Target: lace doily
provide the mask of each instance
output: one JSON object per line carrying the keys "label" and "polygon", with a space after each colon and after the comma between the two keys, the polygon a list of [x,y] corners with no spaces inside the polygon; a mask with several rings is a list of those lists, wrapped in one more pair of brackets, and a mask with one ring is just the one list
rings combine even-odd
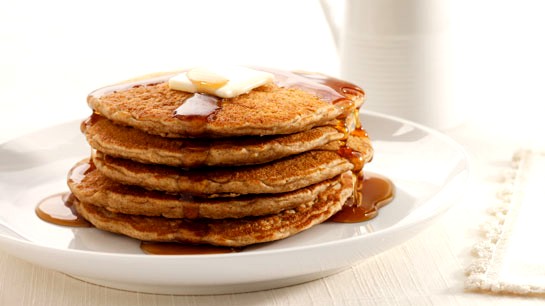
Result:
{"label": "lace doily", "polygon": [[506,179],[502,188],[498,193],[497,202],[490,210],[491,220],[482,225],[483,240],[476,244],[472,250],[475,260],[466,270],[467,277],[465,285],[467,290],[482,291],[497,293],[529,295],[545,295],[545,151],[521,150],[514,155],[511,169],[506,174]]}

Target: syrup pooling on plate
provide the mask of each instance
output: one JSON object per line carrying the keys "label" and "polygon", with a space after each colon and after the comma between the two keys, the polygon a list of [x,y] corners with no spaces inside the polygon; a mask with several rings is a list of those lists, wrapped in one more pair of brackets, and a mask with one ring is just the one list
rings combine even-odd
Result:
{"label": "syrup pooling on plate", "polygon": [[[36,214],[40,219],[53,224],[65,226],[84,227],[89,227],[92,225],[79,215],[73,206],[73,202],[75,199],[74,195],[69,192],[52,195],[39,202],[35,209]],[[84,179],[86,172],[94,170],[95,165],[92,163],[84,163],[73,169],[68,179],[76,182],[80,182]]]}
{"label": "syrup pooling on plate", "polygon": [[[73,202],[75,198],[71,193],[67,192],[68,193],[59,193],[46,198],[39,202],[35,210],[38,217],[45,221],[53,224],[66,226],[85,227],[91,226],[89,222],[79,216],[73,206]],[[74,169],[71,173],[69,179],[77,182],[81,182],[85,176],[86,172],[93,170],[95,166],[91,163],[85,163]]]}
{"label": "syrup pooling on plate", "polygon": [[[132,84],[115,87],[111,92],[117,93],[111,98],[130,99],[133,93],[144,101],[154,97],[157,89],[161,97],[169,97],[169,99],[152,99],[167,106],[161,114],[163,119],[172,114],[174,118],[166,118],[170,120],[175,118],[186,121],[190,124],[200,125],[203,120],[210,121],[215,120],[215,115],[225,107],[224,112],[230,111],[230,106],[236,106],[237,96],[228,96],[224,98],[215,97],[217,91],[210,95],[204,94],[197,91],[185,89],[181,92],[169,91],[165,83],[166,78],[162,81],[146,80],[141,83]],[[275,71],[275,84],[269,83],[256,91],[279,91],[283,93],[300,95],[304,102],[307,98],[311,103],[319,98],[322,103],[317,104],[324,106],[325,102],[331,105],[325,105],[330,112],[333,104],[340,110],[344,110],[340,116],[339,111],[333,110],[334,114],[338,116],[339,122],[345,122],[350,113],[355,110],[354,116],[358,117],[357,108],[363,96],[363,91],[356,86],[352,84],[320,74],[308,73],[298,73]],[[344,124],[343,131],[345,135],[341,149],[337,152],[352,163],[354,173],[360,173],[365,163],[369,158],[365,143],[360,150],[350,146],[361,148],[358,144],[354,143],[351,135],[366,136],[365,132],[357,122],[358,128],[354,129],[353,121]],[[360,197],[356,196],[365,189],[358,187],[353,198],[354,205],[361,208]],[[80,179],[78,173],[83,174],[87,171],[83,168],[75,170],[75,178],[69,178],[73,181]],[[120,92],[124,88],[131,88],[130,93]],[[245,95],[246,89],[236,93],[238,95]],[[300,90],[291,90],[279,89],[278,87],[291,89],[295,88]],[[345,188],[351,188],[352,184],[344,184]],[[86,210],[78,206],[81,212],[85,214]],[[143,243],[142,245],[149,248],[150,243]],[[155,240],[151,238],[140,238],[144,240]],[[148,88],[154,93],[148,95]],[[240,101],[244,102],[245,97],[241,96]],[[96,224],[95,219],[89,218]],[[154,85],[158,88],[149,88]],[[108,90],[102,90],[103,94]],[[259,97],[260,93],[254,93]],[[140,113],[136,112],[136,118]],[[187,240],[183,237],[178,239]],[[271,82],[272,78],[266,81]]]}
{"label": "syrup pooling on plate", "polygon": [[140,247],[144,252],[148,254],[159,255],[194,255],[217,254],[234,253],[241,252],[243,248],[226,247],[222,247],[210,245],[195,245],[179,243],[175,243],[153,242],[141,241]]}
{"label": "syrup pooling on plate", "polygon": [[49,223],[63,226],[80,227],[91,227],[90,223],[77,214],[72,204],[75,198],[71,193],[60,193],[48,197],[39,202],[35,210],[36,213],[39,218]]}
{"label": "syrup pooling on plate", "polygon": [[[378,208],[390,201],[393,197],[393,186],[392,182],[384,177],[375,175],[364,175],[363,169],[367,159],[372,158],[372,153],[365,154],[350,146],[348,142],[349,136],[359,138],[368,139],[368,134],[362,127],[357,109],[354,111],[355,125],[352,131],[346,124],[347,120],[339,120],[335,128],[340,132],[345,134],[341,141],[341,145],[338,151],[338,154],[349,161],[353,166],[352,171],[356,180],[352,196],[343,206],[343,210],[331,219],[338,222],[359,222],[371,219],[377,215]],[[371,154],[371,157],[365,156]],[[366,149],[372,150],[370,147]]]}
{"label": "syrup pooling on plate", "polygon": [[359,172],[356,184],[354,197],[348,199],[341,210],[329,219],[328,221],[347,223],[352,223],[365,221],[374,218],[378,213],[378,209],[390,202],[394,198],[395,190],[393,183],[387,178],[381,175],[372,173],[367,173]]}

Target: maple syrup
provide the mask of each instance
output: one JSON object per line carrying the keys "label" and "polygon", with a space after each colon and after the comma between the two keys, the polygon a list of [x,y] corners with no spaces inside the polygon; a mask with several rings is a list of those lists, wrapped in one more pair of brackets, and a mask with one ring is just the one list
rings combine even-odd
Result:
{"label": "maple syrup", "polygon": [[381,175],[373,173],[364,173],[360,172],[357,179],[353,197],[346,201],[342,209],[328,220],[334,222],[351,223],[367,221],[375,217],[378,213],[378,209],[390,202],[393,198],[395,193],[395,188],[391,180]]}
{"label": "maple syrup", "polygon": [[[342,209],[328,220],[330,222],[340,222],[347,223],[362,222],[370,219],[376,216],[379,208],[388,203],[394,197],[394,187],[391,181],[385,177],[374,173],[367,173],[357,180],[354,196],[345,203]],[[63,226],[76,227],[93,227],[90,223],[84,219],[77,213],[72,204],[75,198],[70,192],[56,194],[46,198],[39,203],[35,210],[38,217],[43,220],[50,223]],[[204,245],[195,245],[180,243],[146,242],[142,241],[140,247],[146,254],[169,255],[185,255],[234,253],[243,251],[243,248],[234,248]]]}
{"label": "maple syrup", "polygon": [[[291,72],[268,69],[260,69],[275,74],[276,86],[288,88],[296,88],[316,95],[325,101],[331,103],[344,110],[338,121],[336,128],[344,134],[343,144],[337,153],[349,160],[354,166],[352,170],[357,177],[353,196],[344,204],[343,209],[327,220],[333,222],[360,222],[368,220],[376,216],[379,208],[391,201],[394,195],[394,186],[390,180],[381,175],[369,173],[363,173],[364,162],[362,153],[347,145],[349,135],[367,137],[367,132],[361,127],[357,108],[354,112],[357,127],[350,132],[345,119],[349,115],[348,110],[356,109],[350,95],[364,95],[364,91],[357,86],[348,82],[317,73]],[[70,226],[93,226],[77,214],[72,204],[74,197],[71,193],[63,193],[46,198],[37,205],[36,214],[44,221],[59,225]],[[215,114],[221,109],[223,99],[210,95],[195,93],[185,99],[180,107],[174,111],[173,116],[181,120],[204,121],[213,119]],[[176,243],[142,242],[140,246],[145,253],[167,255],[212,254],[240,252],[243,248],[234,248]],[[143,86],[154,86],[168,80],[172,75],[167,75],[156,78],[106,87],[93,92],[90,96],[97,97],[120,91]],[[83,179],[86,172],[94,170],[94,163],[84,164],[73,171],[69,179],[76,181]],[[100,114],[93,114],[87,121],[81,124],[91,124],[95,120],[100,120]]]}
{"label": "maple syrup", "polygon": [[213,120],[215,113],[221,109],[221,103],[222,99],[211,95],[203,94],[199,93],[195,93],[186,99],[184,101],[174,112],[174,117],[175,117],[181,120],[197,120],[202,121]]}
{"label": "maple syrup", "polygon": [[155,242],[141,241],[140,247],[144,252],[148,254],[159,255],[193,255],[216,254],[232,253],[241,252],[244,248],[225,247],[209,245],[196,245],[183,243],[167,242]]}
{"label": "maple syrup", "polygon": [[48,197],[39,202],[35,209],[35,212],[39,218],[49,223],[63,226],[78,227],[91,227],[90,223],[78,214],[73,206],[74,196],[70,193],[60,193]]}
{"label": "maple syrup", "polygon": [[[296,88],[316,95],[325,101],[334,104],[342,110],[342,117],[346,117],[350,110],[354,109],[354,101],[347,95],[364,95],[364,91],[359,87],[346,81],[322,74],[317,73],[285,71],[267,68],[255,68],[275,75],[275,82],[277,86],[287,88]],[[213,115],[221,109],[223,99],[210,95],[195,93],[184,100],[181,106],[173,112],[173,116],[179,119],[184,120],[202,121],[213,120]],[[171,74],[153,78],[109,86],[96,90],[89,94],[88,100],[92,97],[100,98],[101,96],[143,86],[154,86],[165,82],[176,74]]]}
{"label": "maple syrup", "polygon": [[275,74],[275,82],[279,87],[290,88],[296,88],[313,94],[330,103],[337,104],[341,102],[348,102],[345,100],[350,100],[346,94],[356,94],[363,95],[364,93],[362,89],[351,83],[319,73],[299,72],[284,71],[266,68],[260,68],[261,70]]}
{"label": "maple syrup", "polygon": [[342,112],[339,118],[346,118],[349,114],[351,110],[355,109],[355,103],[348,95],[365,95],[364,91],[359,87],[349,82],[326,75],[318,73],[302,72],[295,72],[278,70],[267,68],[258,68],[275,75],[275,82],[277,86],[287,88],[296,88],[308,92],[317,96],[324,101],[334,104],[337,108],[341,109]]}

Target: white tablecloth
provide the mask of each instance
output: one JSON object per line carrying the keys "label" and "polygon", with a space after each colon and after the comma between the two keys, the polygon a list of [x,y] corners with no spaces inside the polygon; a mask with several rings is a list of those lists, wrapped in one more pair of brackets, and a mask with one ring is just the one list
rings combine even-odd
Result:
{"label": "white tablecloth", "polygon": [[[430,227],[407,242],[340,273],[320,280],[285,288],[244,294],[216,296],[168,296],[119,291],[83,282],[57,272],[41,268],[0,252],[0,305],[247,305],[426,305],[536,305],[544,303],[544,299],[536,297],[502,296],[464,291],[465,270],[472,260],[470,250],[479,239],[478,229],[501,184],[502,171],[508,166],[513,153],[521,147],[544,146],[543,94],[544,48],[539,35],[544,24],[534,1],[507,1],[500,3],[489,1],[461,1],[452,11],[458,15],[457,50],[456,98],[467,104],[467,121],[462,125],[444,132],[466,148],[472,165],[470,186],[458,203]],[[172,10],[167,3],[148,2],[150,20],[136,19],[147,9],[139,4],[126,5],[96,1],[80,4],[61,1],[0,3],[0,143],[49,125],[87,116],[90,112],[85,104],[86,94],[96,87],[138,74],[206,61],[216,52],[219,58],[229,58],[234,62],[263,64],[269,66],[310,69],[335,74],[337,65],[336,53],[318,5],[315,1],[276,1],[264,2],[252,1],[182,2]],[[249,22],[265,21],[261,25],[262,36],[247,30],[247,23],[240,22],[228,27],[206,24],[206,18],[195,18],[196,14],[225,21],[228,13],[236,20],[242,5],[262,13],[245,20]],[[180,38],[168,30],[177,22],[188,35]],[[168,40],[159,54],[153,53],[158,43],[153,39]],[[182,39],[184,48],[174,51],[171,39]],[[150,18],[158,12],[157,6],[164,7],[166,18]],[[234,44],[246,52],[227,52]],[[209,5],[221,5],[218,11],[209,10]],[[291,47],[279,46],[279,42],[295,45]],[[124,20],[111,31],[118,20]],[[305,22],[300,21],[304,13]]]}

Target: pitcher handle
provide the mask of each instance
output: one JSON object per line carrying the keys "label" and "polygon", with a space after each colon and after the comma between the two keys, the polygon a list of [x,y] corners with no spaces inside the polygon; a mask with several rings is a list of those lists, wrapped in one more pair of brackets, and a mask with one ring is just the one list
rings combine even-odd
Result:
{"label": "pitcher handle", "polygon": [[[344,6],[340,7],[340,6],[333,8],[333,4],[339,5],[340,3],[344,4],[343,0],[340,1],[336,0],[319,0],[326,20],[329,26],[335,45],[339,51],[340,39],[340,35],[341,28],[340,24],[339,15],[344,12]],[[334,10],[337,9],[337,11]]]}

